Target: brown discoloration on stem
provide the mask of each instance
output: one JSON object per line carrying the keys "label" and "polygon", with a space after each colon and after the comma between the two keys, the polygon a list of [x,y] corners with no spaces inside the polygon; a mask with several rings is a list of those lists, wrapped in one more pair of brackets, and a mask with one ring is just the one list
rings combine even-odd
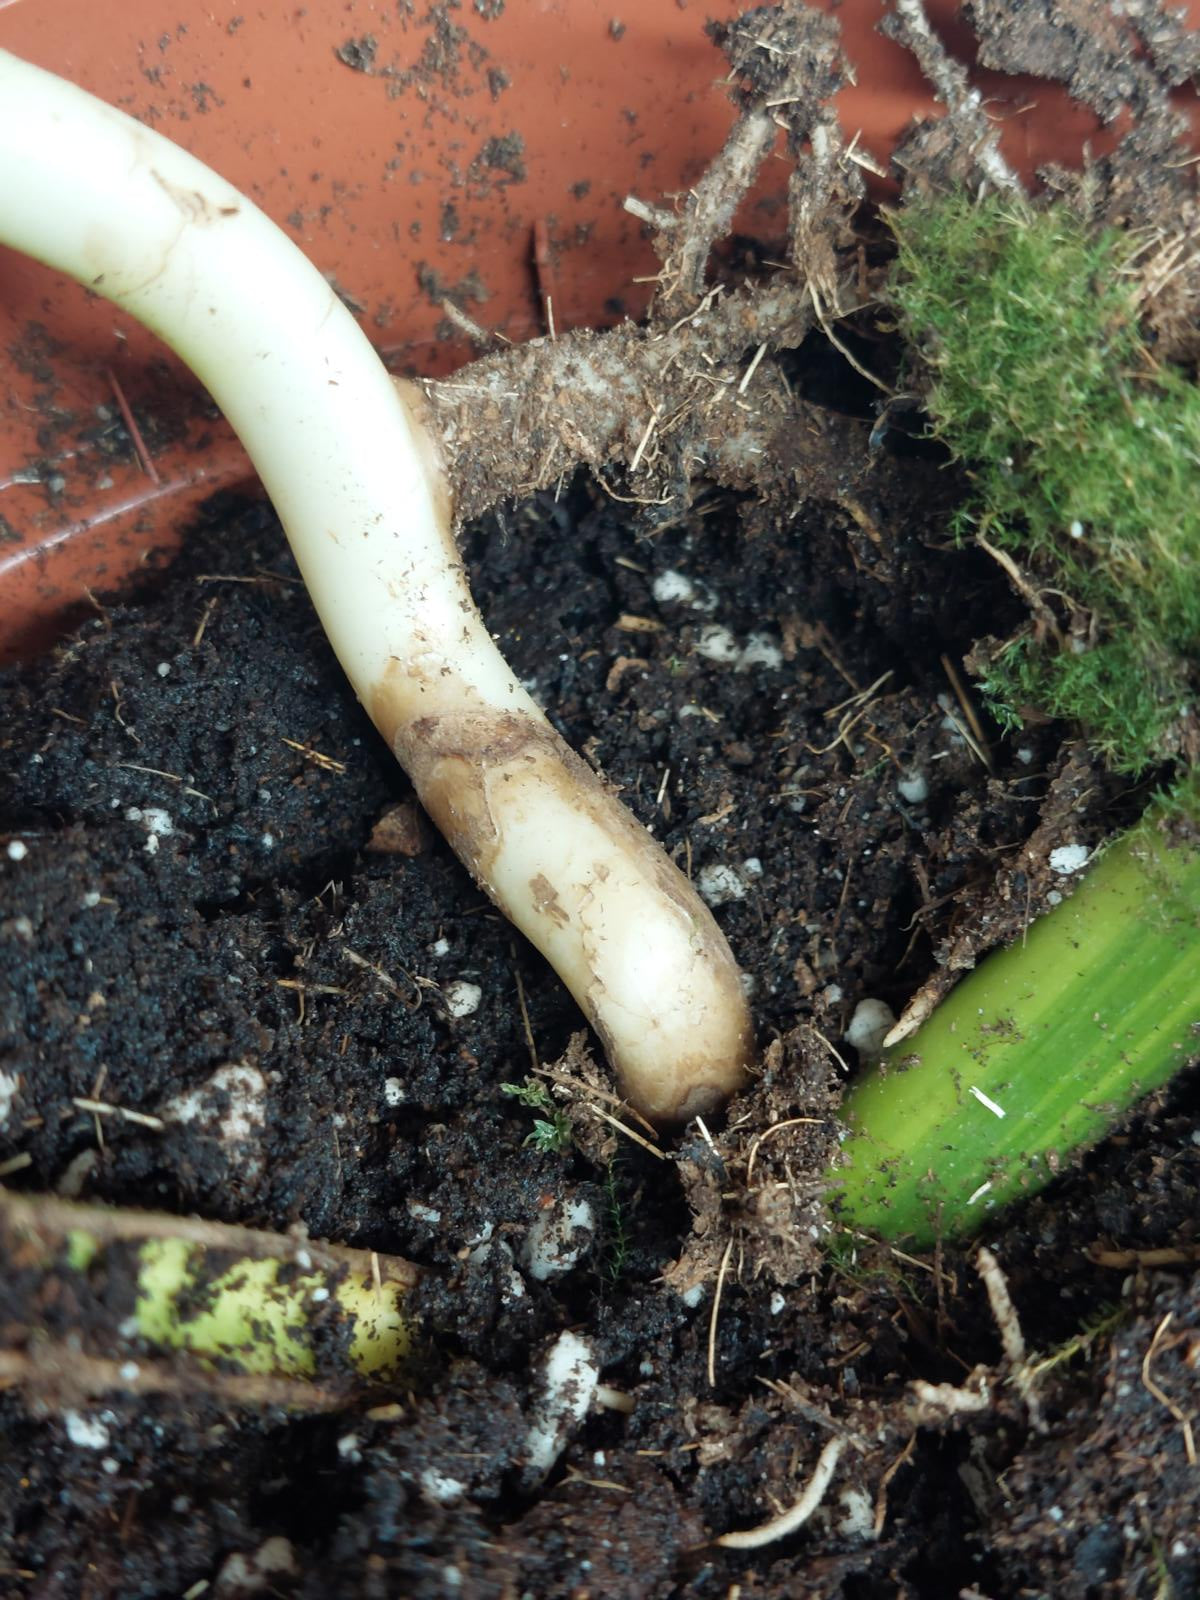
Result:
{"label": "brown discoloration on stem", "polygon": [[[605,784],[534,711],[501,711],[485,705],[456,672],[394,662],[369,699],[368,710],[416,786],[422,804],[481,887],[557,968],[603,1043],[631,1101],[649,1117],[671,1121],[711,1110],[743,1083],[753,1045],[737,967],[711,913],[675,866]],[[643,959],[657,960],[664,948],[667,983],[678,981],[678,993],[649,993],[636,972]]]}
{"label": "brown discoloration on stem", "polygon": [[206,1395],[225,1408],[286,1408],[302,1414],[350,1409],[358,1401],[362,1390],[350,1385],[344,1389],[314,1384],[311,1380],[206,1370],[197,1362],[177,1359],[173,1364],[101,1357],[81,1351],[75,1342],[37,1340],[24,1350],[0,1349],[0,1390],[16,1384],[44,1405],[69,1406],[110,1393],[150,1396],[166,1395],[190,1400]]}
{"label": "brown discoloration on stem", "polygon": [[[559,902],[557,892],[547,878],[542,874],[537,874],[530,882],[529,886],[532,902],[537,910],[563,925],[567,923],[570,918]],[[603,869],[597,874],[602,878],[606,875]]]}

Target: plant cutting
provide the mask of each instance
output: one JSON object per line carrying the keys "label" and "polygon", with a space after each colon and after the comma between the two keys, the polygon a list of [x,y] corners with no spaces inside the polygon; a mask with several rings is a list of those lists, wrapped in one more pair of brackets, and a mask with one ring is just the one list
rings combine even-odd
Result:
{"label": "plant cutting", "polygon": [[498,905],[555,966],[603,1041],[631,1103],[644,1115],[670,1123],[710,1110],[743,1082],[753,1043],[736,964],[710,912],[678,869],[557,734],[503,661],[471,600],[454,541],[450,494],[415,391],[399,389],[327,281],[256,207],[171,142],[52,75],[5,53],[0,59],[0,240],[57,268],[130,311],[171,345],[204,383],[241,437],[282,520],[328,636],[359,698],[455,851]]}
{"label": "plant cutting", "polygon": [[[10,57],[2,62],[13,110],[5,238],[129,308],[168,340],[207,383],[258,462],[351,683],[461,858],[507,913],[555,963],[600,1034],[637,1109],[668,1122],[711,1107],[742,1082],[750,1047],[749,1024],[732,958],[708,911],[662,854],[563,745],[496,652],[467,593],[450,526],[450,495],[437,447],[461,418],[431,428],[416,391],[398,391],[328,286],[257,210],[182,152],[78,91]],[[1187,490],[1139,447],[1189,388],[1166,373],[1140,411],[1098,413],[1096,362],[1059,360],[1057,373],[1081,373],[1079,394],[1052,396],[1062,415],[1069,400],[1094,414],[1097,457],[1162,479],[1144,482],[1117,466],[1110,484],[1066,492],[1075,439],[1043,425],[1036,377],[986,344],[960,357],[954,331],[939,324],[933,306],[971,326],[992,326],[964,302],[963,286],[978,280],[979,226],[995,209],[942,201],[904,213],[899,301],[913,327],[933,326],[939,382],[931,400],[956,451],[991,464],[974,516],[1004,550],[1013,540],[1014,509],[1044,503],[1050,511],[1032,519],[1035,560],[1054,544],[1051,530],[1067,516],[1068,544],[1107,530],[1106,562],[1075,557],[1066,577],[1077,631],[1131,588],[1144,597],[1138,672],[1124,670],[1130,643],[1113,614],[1103,643],[1039,667],[1026,638],[1007,642],[989,681],[1002,716],[1024,691],[1037,700],[1036,670],[1058,675],[1039,689],[1046,711],[1085,717],[1117,765],[1134,766],[1169,735],[1163,719],[1184,691],[1187,667],[1166,669],[1193,627],[1192,552],[1166,552],[1175,581],[1169,588],[1148,577],[1138,555],[1129,505]],[[1098,263],[1083,237],[1065,239],[1061,228],[1022,269],[1042,286],[1047,315],[1058,313],[1064,286],[1111,265],[1116,286],[1084,305],[1066,335],[1091,352],[1096,323],[1122,341],[1108,359],[1130,360],[1137,329],[1119,283],[1120,260]],[[729,208],[716,181],[697,204],[700,228],[683,240],[673,292],[700,295],[706,246]],[[1041,438],[1032,465],[1017,472],[991,396],[1002,386],[1014,426]],[[749,114],[729,141],[730,164],[741,171],[762,161],[770,140]],[[278,279],[269,326],[239,298],[244,284]],[[956,114],[969,120],[973,109],[932,59],[929,67]],[[1021,310],[1015,339],[1044,352],[1047,332]],[[1135,731],[1133,707],[1114,700],[1114,688],[1154,707]],[[16,144],[35,128],[37,164],[15,160]],[[913,268],[942,252],[946,263],[937,282]],[[60,194],[54,227],[45,229],[43,195]],[[320,330],[316,350],[292,337],[303,326]],[[252,346],[259,392],[239,369]],[[1020,472],[1039,474],[1041,501],[1028,493]],[[1163,524],[1186,528],[1181,506]],[[1007,205],[1021,212],[1006,170]],[[644,962],[633,928],[654,955]],[[1026,218],[1022,238],[1042,239]],[[896,26],[915,26],[903,7]]]}
{"label": "plant cutting", "polygon": [[[497,655],[467,597],[454,548],[438,447],[413,393],[393,398],[393,386],[315,276],[258,212],[181,152],[48,75],[6,57],[13,123],[37,129],[40,167],[17,161],[6,236],[17,246],[75,275],[157,327],[211,386],[260,462],[349,679],[476,877],[552,957],[598,1028],[630,1089],[646,1112],[670,1119],[707,1106],[740,1082],[748,1053],[748,1024],[735,970],[708,912],[572,760]],[[1031,561],[1062,555],[1076,639],[1108,605],[1107,638],[1086,649],[1059,649],[1048,667],[1026,637],[1009,641],[993,662],[987,687],[1001,718],[1017,719],[1020,696],[1085,722],[1118,768],[1134,769],[1184,734],[1162,723],[1188,687],[1183,645],[1195,632],[1194,552],[1170,545],[1170,528],[1187,532],[1181,457],[1141,448],[1175,412],[1190,439],[1199,413],[1192,388],[1167,369],[1134,404],[1105,378],[1112,365],[1135,358],[1136,323],[1120,280],[1124,259],[1110,238],[1096,244],[1022,216],[1011,173],[992,156],[982,163],[1040,253],[1017,266],[1039,284],[1042,320],[1058,317],[1065,286],[1101,278],[1104,291],[1079,303],[1078,323],[1065,322],[1059,338],[1076,343],[1058,348],[1057,391],[1041,394],[1030,352],[1047,350],[1047,332],[1018,287],[1018,319],[1000,325],[1012,349],[997,349],[987,317],[977,317],[966,293],[978,273],[983,230],[995,210],[961,201],[909,207],[902,223],[899,303],[911,325],[936,341],[932,404],[960,455],[988,464],[977,506],[963,514],[1001,549],[1028,539]],[[275,345],[256,323],[259,369],[269,375],[261,397],[229,376],[250,336],[227,263],[245,249],[239,275],[294,274],[294,289],[279,295]],[[286,322],[327,324],[312,367],[338,375],[314,404],[283,403],[296,381]],[[632,973],[617,932],[645,901],[681,937],[650,940],[664,967]],[[1072,483],[1076,435],[1038,410],[1083,410],[1095,434],[1089,460],[1103,460],[1107,482]],[[900,8],[895,27],[908,35],[955,114],[970,112],[911,8]],[[1167,585],[1138,554],[1136,507],[1153,498],[1160,507]],[[334,500],[312,462],[341,462],[332,441],[344,438],[353,472],[350,511]],[[640,1037],[652,990],[680,995],[680,1008],[654,1027],[679,1036],[679,1051]],[[764,158],[769,132],[761,116],[741,123],[730,151],[753,167]],[[678,268],[684,291],[701,293],[704,249],[688,238]],[[542,837],[550,816],[581,812],[581,837],[548,846]],[[39,219],[41,194],[63,185],[63,217],[48,231]],[[1013,467],[1012,429],[1039,438],[1029,466]],[[968,352],[947,319],[991,331]],[[107,187],[124,149],[135,187]],[[347,624],[369,594],[376,631]],[[528,793],[549,797],[546,815],[529,816]],[[389,437],[404,441],[398,459],[382,470]],[[704,990],[715,973],[721,1003],[711,1012]],[[121,203],[120,236],[103,222]],[[1093,540],[1105,540],[1104,560],[1089,560]],[[398,569],[388,565],[391,547],[404,544]],[[938,279],[925,265],[944,250]]]}

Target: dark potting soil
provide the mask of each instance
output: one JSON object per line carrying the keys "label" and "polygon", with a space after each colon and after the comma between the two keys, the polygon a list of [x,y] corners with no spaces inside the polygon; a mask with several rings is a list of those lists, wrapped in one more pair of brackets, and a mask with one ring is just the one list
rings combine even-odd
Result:
{"label": "dark potting soil", "polygon": [[[0,1388],[0,1595],[137,1597],[223,1595],[716,1597],[1197,1593],[1198,1472],[1186,1465],[1184,1421],[1197,1404],[1198,1303],[1186,1280],[1088,1256],[1089,1246],[1194,1246],[1200,1163],[1192,1081],[992,1235],[1031,1348],[1052,1353],[1038,1433],[1019,1401],[907,1431],[899,1422],[909,1379],[954,1383],[1000,1356],[996,1329],[966,1252],[917,1260],[844,1242],[825,1255],[817,1190],[832,1147],[846,1023],[864,996],[901,1006],[968,922],[1014,932],[1054,885],[1044,866],[992,891],[1039,823],[1049,845],[1098,839],[1131,803],[1050,724],[979,746],[945,667],[1016,614],[1001,572],[946,545],[943,513],[954,492],[939,462],[900,455],[865,525],[837,505],[811,501],[783,526],[760,526],[753,507],[716,495],[651,538],[586,479],[467,532],[473,586],[504,651],[569,741],[600,767],[708,895],[746,972],[767,1070],[727,1119],[651,1154],[569,1099],[572,1143],[558,1154],[529,1146],[533,1115],[501,1088],[547,1063],[601,1084],[562,985],[490,907],[424,820],[329,654],[272,515],[262,504],[220,504],[141,600],[97,615],[49,658],[0,684],[0,1167],[10,1187],[286,1230],[408,1257],[427,1271],[418,1300],[429,1350],[420,1379],[400,1390],[352,1389],[324,1414],[236,1403],[180,1359],[178,1393],[133,1397],[116,1390],[66,1406],[33,1384]],[[541,1485],[519,1472],[545,1348],[568,1326],[594,1340],[606,1382],[633,1404],[588,1417]],[[0,1284],[1,1345],[18,1345],[39,1322],[85,1354],[135,1353],[115,1295],[80,1317],[70,1289],[16,1259]],[[802,1532],[751,1553],[714,1549],[713,1535],[760,1524],[795,1499],[820,1449],[849,1415],[856,1437],[827,1506]],[[540,1282],[528,1269],[533,1222],[581,1201],[592,1209],[575,1265]],[[733,1150],[799,1116],[761,1148],[779,1178],[780,1210],[750,1206]],[[725,1255],[719,1316],[712,1318],[715,1257]]]}

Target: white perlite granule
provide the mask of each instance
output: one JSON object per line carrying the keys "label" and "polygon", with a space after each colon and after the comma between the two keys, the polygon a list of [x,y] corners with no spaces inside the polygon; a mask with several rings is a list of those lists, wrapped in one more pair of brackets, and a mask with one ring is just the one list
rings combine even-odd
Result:
{"label": "white perlite granule", "polygon": [[447,1011],[452,1018],[460,1019],[474,1014],[478,1009],[482,999],[482,990],[480,986],[465,980],[456,980],[446,984],[442,991]]}
{"label": "white perlite granule", "polygon": [[1064,876],[1071,875],[1081,870],[1086,864],[1090,855],[1088,847],[1081,844],[1072,844],[1058,847],[1051,851],[1049,857],[1049,865],[1056,874]]}

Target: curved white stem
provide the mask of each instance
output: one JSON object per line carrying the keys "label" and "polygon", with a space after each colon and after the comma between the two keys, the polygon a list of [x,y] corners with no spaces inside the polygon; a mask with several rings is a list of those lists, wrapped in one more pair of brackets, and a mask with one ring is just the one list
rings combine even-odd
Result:
{"label": "curved white stem", "polygon": [[49,73],[0,51],[0,239],[116,302],[161,336],[204,382],[244,443],[281,518],[329,638],[356,691],[453,846],[496,902],[554,964],[598,1030],[633,1102],[648,1115],[669,1120],[707,1110],[740,1083],[749,1056],[750,1032],[735,964],[710,914],[659,848],[560,740],[502,659],[473,605],[452,535],[449,496],[426,431],[327,282],[274,224],[220,177],[171,142]]}

